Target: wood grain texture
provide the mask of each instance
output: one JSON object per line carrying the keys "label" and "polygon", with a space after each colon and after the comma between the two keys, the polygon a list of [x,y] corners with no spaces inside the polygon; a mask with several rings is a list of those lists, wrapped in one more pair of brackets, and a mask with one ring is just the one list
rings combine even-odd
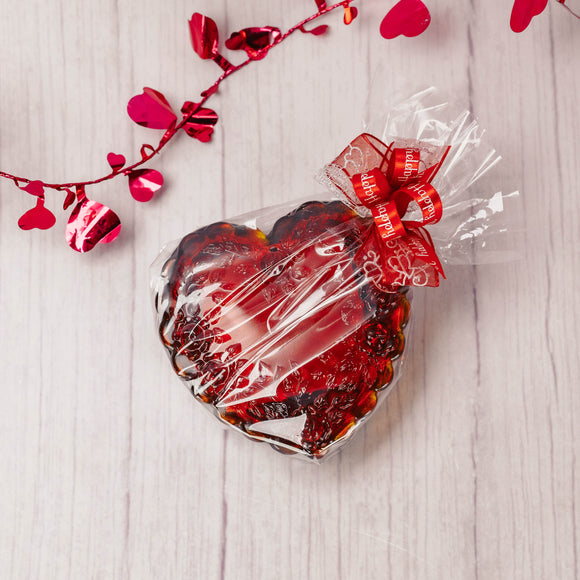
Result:
{"label": "wood grain texture", "polygon": [[[578,416],[580,412],[580,251],[578,177],[580,170],[580,27],[555,1],[522,36],[508,30],[510,2],[431,1],[432,25],[421,38],[381,40],[377,27],[389,4],[364,0],[358,21],[348,29],[334,15],[328,37],[297,36],[228,81],[211,105],[221,117],[211,146],[179,137],[153,165],[167,176],[166,192],[150,204],[135,204],[119,179],[95,190],[95,198],[116,208],[125,226],[117,244],[80,257],[65,246],[62,214],[51,232],[20,232],[15,223],[31,202],[9,183],[0,183],[0,577],[10,579],[171,579],[334,580],[398,578],[421,579],[579,579],[580,486]],[[311,175],[361,129],[371,80],[374,95],[404,95],[433,83],[472,108],[505,158],[490,186],[522,192],[525,253],[519,263],[451,269],[441,288],[415,292],[413,340],[403,378],[388,401],[342,453],[319,467],[296,462],[227,432],[196,404],[172,373],[156,337],[148,290],[149,265],[162,245],[208,222],[319,191]],[[213,17],[223,33],[254,25],[290,26],[315,7],[310,0],[115,2],[0,0],[0,168],[44,180],[75,180],[104,173],[108,151],[128,154],[152,137],[127,119],[124,104],[145,85],[159,89],[174,103],[191,100],[217,76],[215,64],[199,60],[190,49],[186,21],[196,9]],[[47,205],[57,209],[62,200],[50,193]]]}

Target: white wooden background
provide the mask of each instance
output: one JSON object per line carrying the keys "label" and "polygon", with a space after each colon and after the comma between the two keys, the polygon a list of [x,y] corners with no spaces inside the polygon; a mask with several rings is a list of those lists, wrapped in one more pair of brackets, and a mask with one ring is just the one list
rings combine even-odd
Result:
{"label": "white wooden background", "polygon": [[[17,221],[32,201],[7,181],[0,184],[0,573],[1,579],[365,579],[568,579],[580,577],[579,349],[580,219],[580,24],[553,2],[522,36],[508,30],[511,1],[430,0],[433,24],[421,38],[385,41],[377,28],[392,1],[363,0],[356,24],[345,28],[338,13],[327,19],[333,30],[324,39],[298,34],[263,60],[231,78],[211,105],[221,117],[210,146],[180,136],[153,165],[165,174],[168,188],[151,204],[136,204],[121,179],[87,192],[116,209],[125,225],[117,243],[78,255],[64,243],[62,197],[49,193],[47,203],[58,215],[57,227],[47,232],[18,230]],[[224,430],[193,399],[172,372],[157,340],[148,291],[148,267],[162,244],[208,222],[317,191],[311,175],[359,131],[371,75],[381,62],[386,73],[375,82],[388,95],[434,84],[471,105],[506,160],[496,172],[497,188],[522,190],[526,259],[505,265],[451,269],[441,288],[415,292],[413,342],[406,373],[392,396],[344,452],[319,467],[290,459]],[[81,179],[104,174],[109,150],[135,158],[140,144],[155,138],[127,118],[124,105],[146,85],[161,90],[177,106],[210,84],[219,71],[213,63],[200,61],[190,48],[186,21],[196,9],[215,18],[223,35],[251,24],[288,27],[315,9],[313,0],[179,0],[159,1],[0,0],[0,169],[49,181]]]}

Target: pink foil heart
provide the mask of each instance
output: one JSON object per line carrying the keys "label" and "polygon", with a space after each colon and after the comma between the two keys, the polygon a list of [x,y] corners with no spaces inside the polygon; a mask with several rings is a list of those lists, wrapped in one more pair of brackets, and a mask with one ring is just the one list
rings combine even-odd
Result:
{"label": "pink foil heart", "polygon": [[201,108],[192,115],[192,111],[196,109],[198,104],[186,101],[181,110],[184,118],[188,118],[182,129],[190,136],[196,138],[202,142],[209,142],[215,126],[218,120],[218,116],[216,112],[207,108]]}
{"label": "pink foil heart", "polygon": [[392,39],[400,35],[410,37],[414,37],[419,35],[425,31],[429,25],[431,19],[429,11],[425,5],[421,0],[400,0],[387,14],[384,18],[380,26],[380,35],[387,39]]}
{"label": "pink foil heart", "polygon": [[528,26],[533,18],[543,12],[547,5],[547,0],[515,0],[512,10],[510,21],[510,26],[513,32],[519,33],[525,30]]}
{"label": "pink foil heart", "polygon": [[143,93],[132,98],[127,105],[127,111],[131,119],[138,124],[147,128],[160,129],[167,129],[175,123],[177,118],[170,105],[163,94],[145,86]]}
{"label": "pink foil heart", "polygon": [[265,49],[271,46],[281,35],[280,29],[274,27],[268,26],[266,27],[261,27],[247,28],[232,34],[225,44],[228,49],[233,50],[245,50],[249,57],[258,60],[263,58],[267,55]]}
{"label": "pink foil heart", "polygon": [[67,195],[63,203],[63,210],[65,210],[69,208],[72,204],[75,201],[76,197],[75,193],[71,190],[67,188]]}
{"label": "pink foil heart", "polygon": [[67,224],[65,232],[66,241],[71,248],[81,253],[87,252],[94,248],[98,243],[110,243],[119,235],[121,227],[120,219],[111,209],[98,202],[81,197],[73,210]]}
{"label": "pink foil heart", "polygon": [[45,230],[54,226],[56,219],[54,215],[51,211],[44,207],[44,198],[39,196],[35,207],[29,210],[21,216],[18,222],[19,227],[24,230],[29,230],[35,228]]}
{"label": "pink foil heart", "polygon": [[44,186],[43,182],[38,180],[33,180],[35,181],[31,181],[21,188],[22,190],[27,192],[35,196],[40,197],[44,197]]}
{"label": "pink foil heart", "polygon": [[303,26],[300,28],[301,32],[311,34],[315,36],[319,36],[324,34],[328,31],[329,27],[328,25],[321,25],[309,30],[305,29]]}
{"label": "pink foil heart", "polygon": [[116,154],[111,152],[107,156],[107,160],[111,168],[116,172],[120,170],[125,164],[126,160],[124,156],[120,154]]}
{"label": "pink foil heart", "polygon": [[205,59],[211,59],[218,54],[218,42],[219,38],[218,31],[216,24],[212,19],[199,13],[194,13],[189,23],[191,40],[193,48],[200,58]]}
{"label": "pink foil heart", "polygon": [[137,169],[139,170],[134,170],[129,173],[129,186],[132,197],[139,202],[146,202],[150,201],[155,193],[161,189],[164,180],[162,174],[158,171],[151,169]]}

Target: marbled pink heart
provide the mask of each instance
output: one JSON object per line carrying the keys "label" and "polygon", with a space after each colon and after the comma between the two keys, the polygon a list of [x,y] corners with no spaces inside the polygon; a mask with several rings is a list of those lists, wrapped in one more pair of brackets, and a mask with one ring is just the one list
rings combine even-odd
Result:
{"label": "marbled pink heart", "polygon": [[66,240],[70,247],[79,252],[84,253],[92,249],[99,243],[110,243],[119,235],[121,227],[121,222],[117,215],[109,208],[100,203],[83,197],[79,200],[72,213],[67,224],[65,234]]}

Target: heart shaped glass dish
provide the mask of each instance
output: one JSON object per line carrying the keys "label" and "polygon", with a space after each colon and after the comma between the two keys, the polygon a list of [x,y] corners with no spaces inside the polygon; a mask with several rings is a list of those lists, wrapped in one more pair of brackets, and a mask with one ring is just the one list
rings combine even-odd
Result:
{"label": "heart shaped glass dish", "polygon": [[317,460],[346,440],[373,410],[381,393],[392,383],[405,346],[404,330],[410,314],[410,294],[406,288],[383,288],[376,260],[379,253],[371,219],[362,217],[340,201],[310,201],[278,218],[267,233],[250,222],[220,222],[200,229],[183,238],[174,249],[168,248],[158,262],[161,272],[155,283],[155,301],[160,335],[174,369],[195,396],[220,419],[254,440],[266,441],[276,449]]}

